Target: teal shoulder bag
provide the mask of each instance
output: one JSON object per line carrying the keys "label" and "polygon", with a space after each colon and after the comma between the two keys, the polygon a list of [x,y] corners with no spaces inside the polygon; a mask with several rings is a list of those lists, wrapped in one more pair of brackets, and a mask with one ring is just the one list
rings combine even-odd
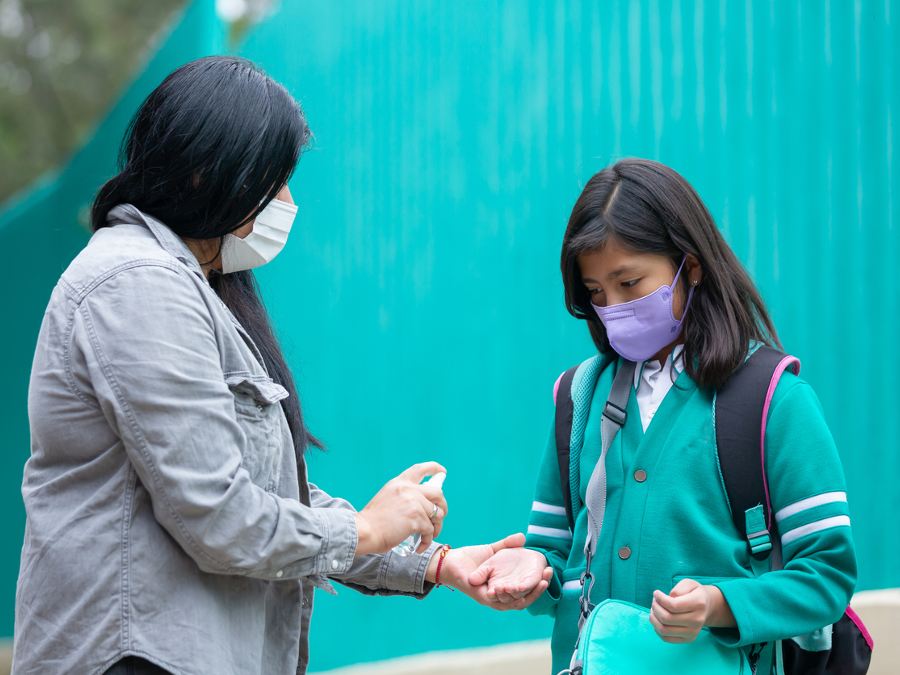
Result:
{"label": "teal shoulder bag", "polygon": [[694,642],[682,644],[667,644],[657,635],[650,622],[648,609],[619,600],[606,600],[593,609],[583,626],[571,673],[586,675],[605,674],[652,675],[749,675],[751,671],[743,650],[726,647],[718,642],[708,630],[702,629]]}
{"label": "teal shoulder bag", "polygon": [[749,675],[752,669],[742,649],[724,647],[707,629],[702,629],[694,642],[682,644],[666,643],[658,636],[649,620],[650,609],[617,600],[606,600],[595,607],[589,602],[592,584],[591,562],[595,553],[605,510],[606,492],[605,458],[613,440],[626,419],[625,411],[633,382],[635,363],[626,361],[617,373],[603,413],[601,425],[602,453],[588,483],[585,502],[588,513],[588,534],[585,546],[586,570],[582,576],[581,614],[579,620],[580,633],[570,668],[562,673],[574,675],[598,675],[602,674],[653,675]]}

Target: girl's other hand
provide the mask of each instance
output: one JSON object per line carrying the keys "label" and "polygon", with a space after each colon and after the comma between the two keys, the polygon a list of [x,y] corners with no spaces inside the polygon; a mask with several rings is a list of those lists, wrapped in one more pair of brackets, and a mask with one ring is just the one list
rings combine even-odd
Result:
{"label": "girl's other hand", "polygon": [[530,596],[538,586],[545,590],[553,576],[552,568],[548,567],[545,556],[532,549],[516,548],[501,550],[482,564],[468,578],[469,583],[474,586],[487,585],[487,600],[495,600],[505,605],[516,603],[522,599]]}
{"label": "girl's other hand", "polygon": [[684,643],[693,642],[703,627],[736,627],[736,622],[728,604],[720,590],[714,586],[705,586],[692,579],[684,579],[677,584],[668,595],[658,590],[654,591],[650,617],[650,621],[657,633],[667,643]]}

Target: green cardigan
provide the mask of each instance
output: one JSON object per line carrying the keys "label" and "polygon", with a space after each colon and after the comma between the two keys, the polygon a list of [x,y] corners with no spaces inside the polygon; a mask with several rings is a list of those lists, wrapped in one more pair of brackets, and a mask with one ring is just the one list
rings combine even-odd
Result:
{"label": "green cardigan", "polygon": [[[650,607],[654,589],[668,593],[682,578],[720,587],[737,621],[737,629],[712,629],[725,645],[743,647],[809,634],[838,620],[849,603],[856,582],[857,572],[842,466],[817,398],[806,381],[785,372],[773,396],[766,433],[766,474],[783,547],[784,570],[754,577],[747,543],[734,528],[717,459],[714,423],[714,390],[700,388],[684,371],[667,394],[644,434],[634,391],[629,399],[627,421],[610,448],[607,460],[607,505],[596,557],[591,567],[596,580],[590,598],[594,605],[610,597]],[[552,430],[540,468],[525,546],[543,553],[555,572],[550,586],[528,611],[556,617],[552,639],[553,673],[567,668],[576,643],[581,573],[585,570],[586,509],[576,515],[574,538],[568,527],[561,490],[554,434]],[[601,450],[600,419],[620,359],[604,359],[590,405],[579,464],[581,502]],[[758,672],[765,673],[772,667],[765,664]]]}

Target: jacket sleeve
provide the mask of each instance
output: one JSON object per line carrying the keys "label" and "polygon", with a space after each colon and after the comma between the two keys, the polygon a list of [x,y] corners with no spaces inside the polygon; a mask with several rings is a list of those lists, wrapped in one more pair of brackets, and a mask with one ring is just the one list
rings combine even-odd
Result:
{"label": "jacket sleeve", "polygon": [[[348,570],[327,576],[362,594],[383,596],[402,595],[424,598],[435,586],[425,581],[425,574],[431,559],[441,545],[434,542],[424,553],[403,557],[394,553],[360,556],[354,559]],[[315,508],[334,509],[353,514],[357,510],[346,500],[332,497],[314,485],[310,483],[311,505]]]}
{"label": "jacket sleeve", "polygon": [[545,614],[556,616],[556,605],[562,595],[562,578],[571,549],[573,536],[568,524],[560,480],[555,438],[555,426],[552,424],[546,448],[540,464],[532,509],[530,513],[526,537],[526,547],[544,554],[554,573],[548,588],[527,610],[536,615]]}
{"label": "jacket sleeve", "polygon": [[842,466],[834,441],[825,422],[823,410],[811,387],[792,374],[786,373],[777,387],[771,406],[765,435],[766,471],[774,515],[783,550],[783,570],[766,573],[755,579],[735,579],[715,584],[721,589],[737,621],[737,629],[713,629],[720,640],[731,646],[741,646],[806,635],[838,621],[849,603],[857,580],[857,566]]}
{"label": "jacket sleeve", "polygon": [[70,348],[82,352],[95,398],[111,428],[121,441],[142,485],[149,492],[155,517],[202,570],[211,573],[241,575],[271,580],[310,577],[316,585],[326,584],[325,575],[345,572],[352,567],[358,539],[353,514],[344,509],[307,507],[296,500],[281,498],[254,484],[242,463],[247,438],[237,421],[233,395],[224,379],[213,322],[204,297],[185,273],[161,264],[147,264],[121,270],[88,293],[76,308]]}

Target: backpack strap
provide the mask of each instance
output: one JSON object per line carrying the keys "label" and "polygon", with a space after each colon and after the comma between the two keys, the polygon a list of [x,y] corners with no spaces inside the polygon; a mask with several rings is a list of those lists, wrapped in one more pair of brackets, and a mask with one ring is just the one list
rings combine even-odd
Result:
{"label": "backpack strap", "polygon": [[554,394],[556,406],[555,415],[555,437],[561,487],[570,530],[574,533],[574,516],[571,496],[570,475],[571,437],[573,423],[574,405],[571,395],[572,382],[580,365],[571,368],[561,375],[556,384]]}
{"label": "backpack strap", "polygon": [[784,371],[789,367],[793,367],[795,374],[799,374],[800,360],[765,345],[756,350],[715,394],[715,431],[719,464],[735,527],[747,539],[751,554],[757,560],[764,560],[773,549],[772,511],[765,471],[765,435],[768,412],[775,389]]}
{"label": "backpack strap", "polygon": [[585,505],[588,513],[587,536],[584,549],[586,568],[581,578],[582,586],[582,593],[580,601],[581,611],[579,619],[579,632],[583,627],[584,623],[593,608],[590,599],[594,576],[591,571],[591,562],[597,550],[598,541],[604,518],[607,493],[606,469],[605,465],[607,454],[618,432],[624,425],[627,419],[626,409],[632,387],[636,364],[624,359],[615,377],[601,419],[601,454],[594,468],[586,490]]}

